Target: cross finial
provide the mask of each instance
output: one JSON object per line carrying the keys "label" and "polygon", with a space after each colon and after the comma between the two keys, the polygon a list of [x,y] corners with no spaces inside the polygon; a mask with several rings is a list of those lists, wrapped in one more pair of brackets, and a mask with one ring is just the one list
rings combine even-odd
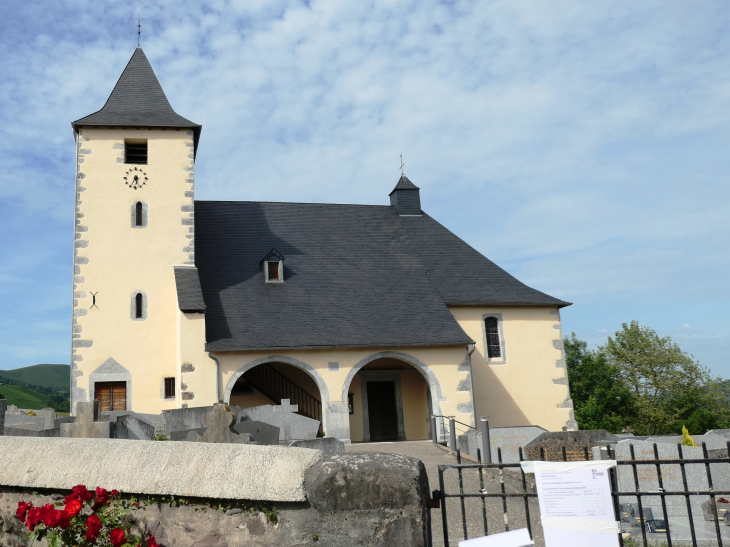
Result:
{"label": "cross finial", "polygon": [[403,163],[402,154],[401,152],[400,157],[401,163],[400,167],[402,175],[403,176],[404,174],[403,169],[405,164]]}
{"label": "cross finial", "polygon": [[138,33],[137,31],[138,37],[138,48],[140,45],[141,25],[141,20],[142,22],[141,15],[142,14],[138,14]]}

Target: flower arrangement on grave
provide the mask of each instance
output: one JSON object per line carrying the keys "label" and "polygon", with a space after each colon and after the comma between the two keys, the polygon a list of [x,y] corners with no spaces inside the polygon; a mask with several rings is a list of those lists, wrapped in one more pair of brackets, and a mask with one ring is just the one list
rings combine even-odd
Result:
{"label": "flower arrangement on grave", "polygon": [[99,486],[92,492],[83,485],[77,485],[63,501],[34,508],[33,503],[19,502],[15,516],[30,530],[26,537],[31,545],[36,540],[47,539],[49,547],[74,546],[78,547],[95,546],[128,547],[158,547],[155,537],[151,536],[146,542],[142,539],[131,535],[129,526],[124,524],[124,519],[131,511],[140,506],[137,502],[121,499],[117,490],[109,492]]}

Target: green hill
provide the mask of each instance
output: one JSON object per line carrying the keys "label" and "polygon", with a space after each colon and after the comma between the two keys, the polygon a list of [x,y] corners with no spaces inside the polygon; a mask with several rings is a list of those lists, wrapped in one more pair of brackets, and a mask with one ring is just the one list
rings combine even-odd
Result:
{"label": "green hill", "polygon": [[0,384],[0,398],[6,398],[8,406],[14,405],[20,408],[41,409],[46,407],[45,400],[46,396],[30,389],[18,386],[6,384]]}
{"label": "green hill", "polygon": [[61,388],[66,390],[70,390],[70,369],[69,365],[54,364],[39,364],[22,368],[5,371],[0,370],[0,384],[5,377],[8,381],[20,382],[34,386],[50,388]]}

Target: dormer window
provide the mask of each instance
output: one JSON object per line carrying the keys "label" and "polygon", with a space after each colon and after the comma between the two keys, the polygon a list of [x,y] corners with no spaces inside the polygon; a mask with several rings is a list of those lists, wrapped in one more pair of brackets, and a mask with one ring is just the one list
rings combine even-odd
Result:
{"label": "dormer window", "polygon": [[273,248],[264,258],[262,261],[262,265],[266,283],[284,283],[284,266],[283,268],[284,257]]}

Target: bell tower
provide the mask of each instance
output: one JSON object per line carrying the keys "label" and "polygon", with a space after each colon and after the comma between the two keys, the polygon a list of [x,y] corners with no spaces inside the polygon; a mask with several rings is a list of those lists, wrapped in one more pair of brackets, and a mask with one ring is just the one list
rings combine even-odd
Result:
{"label": "bell tower", "polygon": [[[143,50],[138,46],[102,109],[72,123],[77,156],[74,252],[71,403],[100,399],[103,410],[132,410],[146,414],[183,406],[184,387],[180,372],[179,310],[174,269],[194,270],[194,165],[201,127],[174,112]],[[217,401],[195,401],[201,405]]]}

